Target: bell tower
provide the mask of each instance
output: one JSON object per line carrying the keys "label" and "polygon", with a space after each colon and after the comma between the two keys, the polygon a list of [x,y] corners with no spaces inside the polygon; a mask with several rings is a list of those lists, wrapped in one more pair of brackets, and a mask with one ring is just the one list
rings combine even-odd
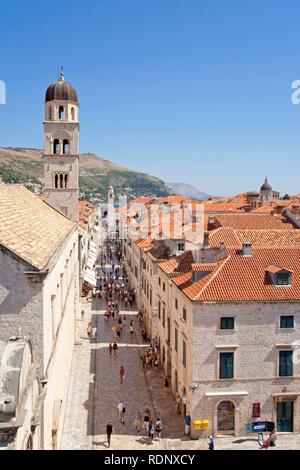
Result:
{"label": "bell tower", "polygon": [[44,168],[44,188],[45,202],[74,222],[78,222],[79,171],[79,157],[78,148],[79,126],[79,105],[77,93],[74,87],[65,81],[62,69],[59,79],[48,87],[45,98],[44,144],[44,154],[43,158]]}

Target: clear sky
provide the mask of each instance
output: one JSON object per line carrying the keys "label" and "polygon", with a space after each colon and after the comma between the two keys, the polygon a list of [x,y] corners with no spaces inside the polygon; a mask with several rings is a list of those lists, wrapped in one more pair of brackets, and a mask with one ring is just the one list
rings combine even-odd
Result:
{"label": "clear sky", "polygon": [[60,65],[64,64],[65,76],[78,90],[81,109],[80,151],[96,153],[122,165],[158,176],[169,182],[188,182],[212,194],[231,194],[259,188],[267,172],[272,187],[284,193],[300,192],[299,176],[300,138],[300,106],[293,105],[291,83],[300,78],[300,0],[94,0],[17,0],[0,0],[1,46],[0,80],[5,80],[7,88],[7,105],[0,105],[0,146],[23,146],[43,148],[43,109],[44,93],[48,84],[56,79]]}

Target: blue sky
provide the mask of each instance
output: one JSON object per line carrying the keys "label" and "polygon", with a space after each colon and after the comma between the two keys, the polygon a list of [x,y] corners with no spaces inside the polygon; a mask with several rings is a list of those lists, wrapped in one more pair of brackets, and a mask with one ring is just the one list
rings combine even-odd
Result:
{"label": "blue sky", "polygon": [[56,79],[60,65],[64,64],[65,76],[78,90],[81,109],[80,150],[94,152],[122,165],[158,176],[167,181],[191,183],[212,194],[231,194],[259,188],[267,172],[272,186],[283,193],[300,193],[299,177],[300,137],[300,106],[293,105],[291,83],[300,78],[300,2],[296,0],[253,0],[246,2],[239,0],[72,0],[44,2],[33,0],[0,0],[1,24],[0,34],[1,46],[0,80],[5,80],[7,88],[7,105],[0,105],[0,146],[25,146],[43,148],[43,100],[47,85]]}

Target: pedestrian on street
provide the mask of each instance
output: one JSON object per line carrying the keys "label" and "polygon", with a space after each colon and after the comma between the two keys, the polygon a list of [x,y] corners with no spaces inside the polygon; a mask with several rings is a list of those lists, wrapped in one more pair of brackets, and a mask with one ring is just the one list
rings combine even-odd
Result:
{"label": "pedestrian on street", "polygon": [[106,427],[106,433],[107,437],[108,447],[110,447],[111,440],[111,436],[114,432],[114,429],[111,421],[108,421]]}
{"label": "pedestrian on street", "polygon": [[208,444],[209,450],[215,450],[215,441],[213,436],[211,436],[213,435],[209,436],[209,440]]}
{"label": "pedestrian on street", "polygon": [[124,400],[120,400],[120,401],[117,407],[117,414],[119,418],[121,423],[123,423],[123,409],[125,409],[125,405],[123,401]]}
{"label": "pedestrian on street", "polygon": [[118,356],[118,351],[117,353],[118,349],[118,346],[116,342],[113,343],[113,348],[114,356],[118,357],[116,356]]}
{"label": "pedestrian on street", "polygon": [[142,415],[140,410],[138,406],[136,409],[135,418],[134,424],[135,424],[136,431],[139,433],[140,431],[142,420]]}
{"label": "pedestrian on street", "polygon": [[125,377],[125,370],[123,366],[121,366],[120,369],[119,373],[120,375],[120,383],[123,383],[123,381]]}
{"label": "pedestrian on street", "polygon": [[190,433],[191,418],[190,415],[188,413],[186,413],[185,418],[185,431],[184,433],[187,437]]}
{"label": "pedestrian on street", "polygon": [[158,416],[155,424],[155,429],[156,435],[158,439],[159,441],[161,437],[162,426],[162,422]]}
{"label": "pedestrian on street", "polygon": [[90,323],[87,328],[87,334],[88,338],[90,338],[92,333],[92,329]]}
{"label": "pedestrian on street", "polygon": [[130,331],[131,337],[133,335],[134,331],[133,325],[131,321],[130,327]]}
{"label": "pedestrian on street", "polygon": [[169,382],[167,378],[165,378],[165,380],[164,391],[167,392],[169,387]]}
{"label": "pedestrian on street", "polygon": [[148,414],[145,414],[144,419],[144,426],[146,430],[147,434],[149,431],[149,426],[150,418]]}
{"label": "pedestrian on street", "polygon": [[153,421],[152,420],[149,422],[148,435],[148,442],[150,445],[153,441],[154,436],[155,432]]}
{"label": "pedestrian on street", "polygon": [[110,342],[108,347],[109,351],[109,356],[113,355],[112,354],[113,347],[111,343]]}
{"label": "pedestrian on street", "polygon": [[96,340],[97,328],[96,326],[92,328],[92,339],[95,341]]}

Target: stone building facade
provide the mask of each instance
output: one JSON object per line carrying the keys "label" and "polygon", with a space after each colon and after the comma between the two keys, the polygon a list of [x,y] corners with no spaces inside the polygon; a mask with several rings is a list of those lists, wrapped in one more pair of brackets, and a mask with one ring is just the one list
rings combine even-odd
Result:
{"label": "stone building facade", "polygon": [[40,421],[40,448],[45,449],[59,448],[74,340],[75,322],[78,315],[79,293],[78,230],[77,225],[67,219],[24,188],[16,186],[8,186],[1,184],[0,189],[0,233],[0,340],[5,342],[12,336],[22,337],[31,335],[34,354],[34,360],[38,365],[38,375],[44,388],[43,400]]}

